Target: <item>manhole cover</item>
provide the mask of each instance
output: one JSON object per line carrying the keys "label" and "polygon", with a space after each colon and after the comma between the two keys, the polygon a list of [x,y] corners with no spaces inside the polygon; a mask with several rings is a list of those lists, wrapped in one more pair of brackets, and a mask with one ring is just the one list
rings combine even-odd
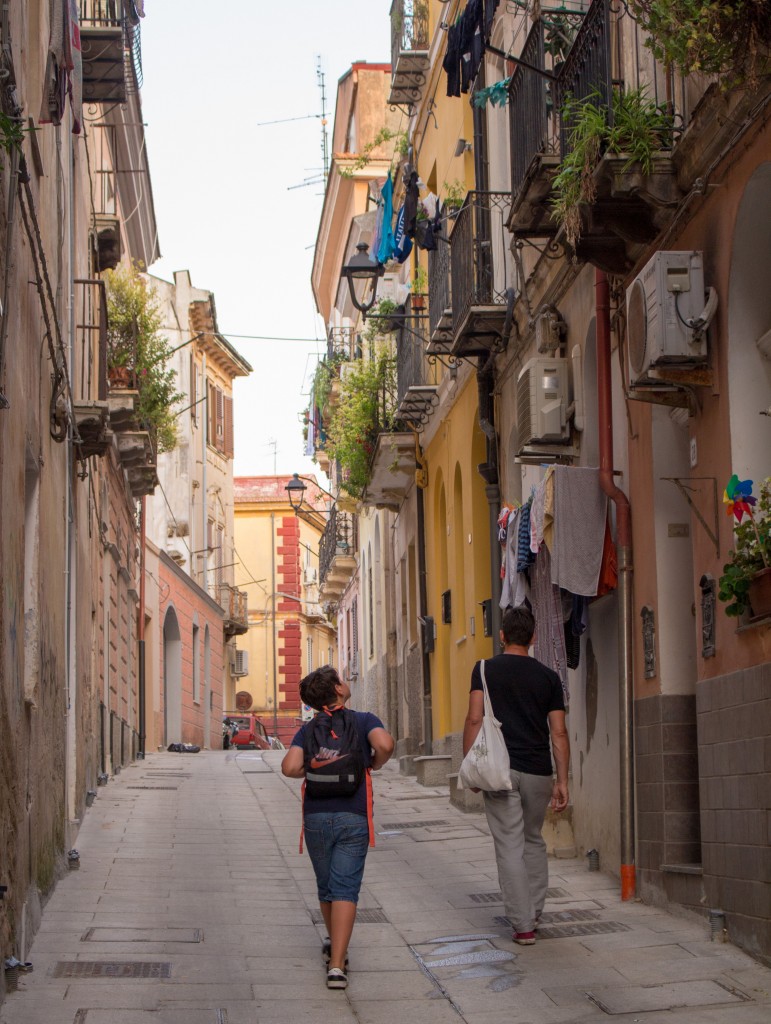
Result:
{"label": "manhole cover", "polygon": [[451,823],[446,820],[429,820],[427,821],[414,821],[395,823],[384,823],[380,826],[384,830],[403,830],[430,827],[448,825]]}
{"label": "manhole cover", "polygon": [[91,961],[63,962],[58,961],[53,972],[53,977],[70,978],[145,979],[159,979],[171,977],[171,962],[125,962]]}
{"label": "manhole cover", "polygon": [[[388,919],[383,910],[379,908],[366,908],[357,910],[356,921],[357,924],[378,923],[388,923]],[[323,919],[320,911],[312,910],[311,917],[313,924],[323,924]]]}

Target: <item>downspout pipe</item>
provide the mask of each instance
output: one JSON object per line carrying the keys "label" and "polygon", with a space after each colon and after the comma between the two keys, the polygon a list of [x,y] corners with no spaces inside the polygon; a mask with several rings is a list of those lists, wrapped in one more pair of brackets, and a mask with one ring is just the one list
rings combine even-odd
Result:
{"label": "downspout pipe", "polygon": [[605,272],[595,270],[599,453],[600,463],[600,484],[605,494],[614,502],[616,510],[616,545],[618,569],[618,598],[619,604],[618,627],[619,711],[621,899],[629,900],[635,896],[636,886],[634,810],[633,675],[632,628],[632,577],[633,573],[631,519],[630,503],[626,495],[615,484],[613,473],[613,444],[611,378],[610,307],[609,283]]}
{"label": "downspout pipe", "polygon": [[423,488],[419,486],[416,489],[418,561],[419,616],[422,623],[423,722],[423,755],[431,755],[433,740],[431,676],[431,661],[429,651],[430,638],[427,634],[426,619],[428,612],[424,497]]}
{"label": "downspout pipe", "polygon": [[501,624],[501,611],[500,607],[501,585],[500,571],[501,565],[501,550],[498,538],[498,517],[500,509],[500,494],[497,455],[497,439],[492,410],[492,398],[495,351],[491,351],[485,362],[481,360],[477,372],[478,400],[478,417],[479,425],[487,440],[487,463],[478,466],[478,471],[485,481],[485,492],[488,504],[490,556],[491,606],[491,639],[493,656],[497,653]]}
{"label": "downspout pipe", "polygon": [[146,751],[146,659],[145,636],[145,618],[146,596],[145,584],[146,568],[146,495],[141,497],[140,524],[139,602],[137,627],[138,639],[138,719],[139,743],[138,760],[144,760]]}

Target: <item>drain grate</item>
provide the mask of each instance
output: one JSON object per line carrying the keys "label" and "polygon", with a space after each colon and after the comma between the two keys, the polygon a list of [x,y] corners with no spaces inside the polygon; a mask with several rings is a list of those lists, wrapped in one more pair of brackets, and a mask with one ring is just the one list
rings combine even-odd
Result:
{"label": "drain grate", "polygon": [[403,830],[439,826],[445,826],[451,824],[448,820],[429,820],[427,821],[412,821],[396,823],[385,823],[380,826],[382,830]]}
{"label": "drain grate", "polygon": [[[366,908],[357,910],[356,920],[356,924],[365,924],[369,923],[376,924],[389,923],[388,919],[383,910],[379,908]],[[313,924],[318,925],[323,923],[323,919],[320,911],[313,910],[311,912],[311,919]]]}
{"label": "drain grate", "polygon": [[[540,926],[537,932],[538,939],[556,939],[622,932],[630,930],[628,926],[620,922],[591,920],[582,918],[572,923],[560,923],[560,921]],[[495,923],[511,929],[514,925],[509,918],[504,916],[494,917]],[[568,913],[575,915],[582,915],[586,914],[598,916],[589,911],[573,911]],[[557,915],[544,914],[542,921]]]}
{"label": "drain grate", "polygon": [[126,788],[130,790],[143,790],[166,791],[177,791],[179,787],[177,786],[159,786],[138,785],[134,786],[127,786]]}
{"label": "drain grate", "polygon": [[599,920],[600,916],[598,912],[589,910],[566,910],[564,911],[543,912],[540,920],[542,925],[556,925],[567,923],[594,921]]}
{"label": "drain grate", "polygon": [[[469,894],[468,898],[474,903],[483,904],[499,903],[503,902],[502,894],[499,890],[498,892],[479,893]],[[546,897],[550,899],[564,898],[569,895],[563,888],[547,888]]]}
{"label": "drain grate", "polygon": [[103,961],[79,961],[75,962],[59,961],[54,968],[53,977],[62,978],[155,979],[171,978],[171,962],[145,962],[141,961],[125,962]]}

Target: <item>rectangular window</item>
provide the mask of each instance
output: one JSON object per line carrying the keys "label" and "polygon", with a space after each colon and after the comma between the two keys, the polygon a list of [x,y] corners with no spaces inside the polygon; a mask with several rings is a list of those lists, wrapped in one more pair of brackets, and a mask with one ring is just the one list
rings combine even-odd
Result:
{"label": "rectangular window", "polygon": [[359,660],[358,655],[358,598],[353,599],[351,609],[351,623],[352,673],[358,675],[358,664]]}
{"label": "rectangular window", "polygon": [[313,671],[313,638],[309,636],[306,640],[307,656],[307,667],[308,672]]}
{"label": "rectangular window", "polygon": [[216,533],[217,547],[214,554],[216,570],[216,582],[218,590],[225,581],[225,564],[227,560],[225,552],[224,533],[224,528],[218,525]]}
{"label": "rectangular window", "polygon": [[217,406],[216,397],[216,388],[212,383],[207,381],[207,442],[211,447],[216,447],[216,410]]}
{"label": "rectangular window", "polygon": [[374,657],[374,604],[372,564],[368,564],[368,576],[367,580],[368,594],[368,622],[369,654],[370,658]]}
{"label": "rectangular window", "polygon": [[197,401],[198,397],[197,390],[197,366],[194,354],[190,354],[190,380],[189,393],[191,420],[195,425],[198,421],[198,406]]}

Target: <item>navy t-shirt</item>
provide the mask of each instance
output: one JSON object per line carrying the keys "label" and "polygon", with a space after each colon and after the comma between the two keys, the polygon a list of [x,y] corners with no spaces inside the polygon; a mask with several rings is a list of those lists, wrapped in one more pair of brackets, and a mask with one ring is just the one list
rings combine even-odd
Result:
{"label": "navy t-shirt", "polygon": [[[303,814],[343,812],[354,813],[367,817],[366,777],[353,797],[343,798],[329,798],[313,799],[306,796],[303,808]],[[359,733],[365,766],[371,766],[372,756],[368,735],[374,728],[385,728],[382,722],[374,713],[354,711],[356,727]],[[290,746],[303,748],[307,723],[297,731]],[[330,739],[330,747],[335,745]]]}
{"label": "navy t-shirt", "polygon": [[[565,709],[562,685],[558,674],[531,656],[501,654],[485,661],[485,676],[494,714],[501,723],[512,769],[534,775],[552,775],[552,770],[548,716],[549,712]],[[478,662],[473,669],[471,690],[482,690],[480,667]]]}

